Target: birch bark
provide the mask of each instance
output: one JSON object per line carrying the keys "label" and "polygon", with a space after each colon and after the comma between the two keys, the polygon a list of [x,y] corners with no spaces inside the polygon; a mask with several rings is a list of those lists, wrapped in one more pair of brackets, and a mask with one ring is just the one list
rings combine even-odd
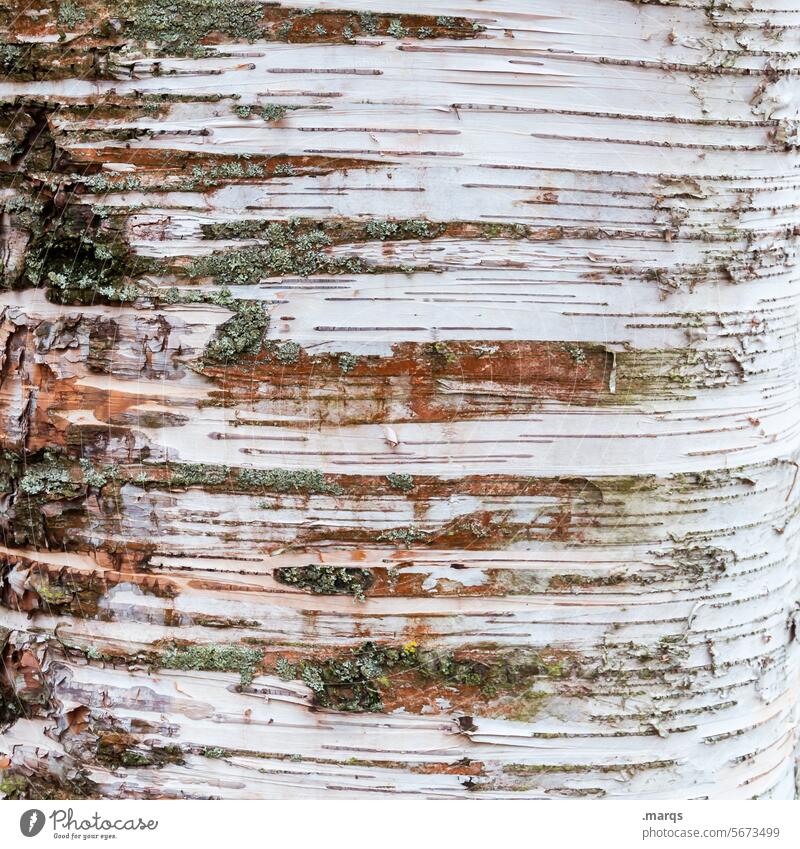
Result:
{"label": "birch bark", "polygon": [[0,394],[2,539],[0,581],[0,792],[9,798],[140,797],[240,798],[401,797],[720,799],[794,797],[798,710],[798,411],[797,289],[800,12],[791,0],[460,0],[317,0],[314,11],[247,0],[69,0],[0,8],[0,187],[2,256]]}

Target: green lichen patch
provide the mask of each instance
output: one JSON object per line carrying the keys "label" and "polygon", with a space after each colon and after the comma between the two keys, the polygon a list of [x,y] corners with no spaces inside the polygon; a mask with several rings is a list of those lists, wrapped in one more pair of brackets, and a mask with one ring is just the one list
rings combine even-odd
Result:
{"label": "green lichen patch", "polygon": [[74,27],[85,22],[87,17],[86,10],[72,0],[59,0],[58,7],[57,21],[61,25],[66,28]]}
{"label": "green lichen patch", "polygon": [[88,460],[83,458],[78,461],[83,475],[83,479],[86,486],[95,489],[100,489],[112,480],[116,479],[117,473],[117,465],[111,464],[100,467],[93,464]]}
{"label": "green lichen patch", "polygon": [[435,17],[427,15],[357,12],[308,8],[288,8],[281,5],[247,0],[171,0],[166,4],[157,0],[121,0],[120,10],[126,19],[126,34],[145,46],[153,46],[159,55],[206,56],[207,45],[231,40],[251,42],[259,40],[311,43],[322,42],[347,43],[359,36],[385,36],[398,39],[411,35],[420,38],[473,38],[485,29],[479,24],[461,17]]}
{"label": "green lichen patch", "polygon": [[321,471],[308,469],[290,470],[277,469],[261,470],[244,469],[239,472],[238,479],[239,485],[247,489],[268,492],[287,493],[324,494],[336,495],[342,492],[341,487],[324,475]]}
{"label": "green lichen patch", "polygon": [[212,759],[221,759],[229,756],[228,750],[218,747],[204,747],[200,752],[201,756]]}
{"label": "green lichen patch", "polygon": [[215,252],[192,260],[184,268],[176,267],[177,274],[185,271],[191,277],[209,277],[224,285],[254,283],[272,275],[290,275],[307,276],[317,273],[329,274],[406,271],[407,267],[398,265],[368,266],[356,256],[333,256],[330,249],[337,246],[356,245],[373,242],[428,241],[440,238],[489,239],[514,239],[537,238],[537,230],[525,225],[460,221],[434,222],[424,219],[359,219],[337,218],[325,219],[292,218],[282,221],[255,219],[246,219],[203,225],[203,235],[209,239],[259,239],[263,244]]}
{"label": "green lichen patch", "polygon": [[63,456],[46,448],[40,459],[31,462],[25,466],[24,474],[19,481],[18,488],[23,494],[48,499],[71,498],[75,497],[83,492],[83,484],[77,474],[73,463]]}
{"label": "green lichen patch", "polygon": [[417,544],[429,544],[432,540],[432,532],[413,527],[407,527],[405,528],[396,528],[381,532],[377,537],[376,542],[386,542],[405,545],[407,548]]}
{"label": "green lichen patch", "polygon": [[202,232],[207,239],[262,239],[271,247],[288,247],[298,238],[305,237],[325,245],[339,245],[362,242],[387,241],[428,241],[444,237],[478,239],[521,239],[538,237],[540,231],[523,224],[506,224],[456,220],[452,221],[431,221],[424,218],[402,219],[352,218],[339,217],[324,219],[294,217],[286,220],[244,219],[202,225]]}
{"label": "green lichen patch", "polygon": [[359,356],[348,352],[338,354],[337,359],[337,363],[341,374],[346,375],[355,369],[360,360]]}
{"label": "green lichen patch", "polygon": [[67,606],[71,603],[74,597],[74,590],[50,581],[46,576],[42,576],[31,581],[32,588],[48,608],[59,608]]}
{"label": "green lichen patch", "polygon": [[[121,176],[102,173],[95,173],[84,177],[80,180],[86,190],[93,194],[106,194],[114,192],[131,192],[143,189],[145,185],[139,176],[132,174]],[[138,137],[144,131],[128,130],[123,132],[133,134],[122,139]]]}
{"label": "green lichen patch", "polygon": [[103,797],[96,783],[90,780],[86,771],[81,769],[74,769],[63,775],[56,775],[40,771],[32,773],[26,769],[25,773],[10,769],[0,774],[0,794],[7,800],[42,800],[46,801],[65,800],[98,799]]}
{"label": "green lichen patch", "polygon": [[288,104],[271,102],[260,106],[257,104],[237,104],[231,107],[233,112],[241,118],[246,119],[257,117],[266,122],[277,122],[282,120],[290,112],[305,109],[321,109],[327,107],[315,106],[306,106],[295,104]]}
{"label": "green lichen patch", "polygon": [[367,569],[310,565],[303,567],[288,567],[276,569],[273,574],[274,578],[281,583],[309,590],[314,594],[323,595],[334,595],[341,594],[352,595],[356,600],[364,601],[366,592],[374,582],[373,574]]}
{"label": "green lichen patch", "polygon": [[230,482],[231,474],[229,467],[203,464],[172,464],[170,468],[170,473],[167,484],[171,487],[182,488],[196,486],[220,486]]}
{"label": "green lichen patch", "polygon": [[184,755],[182,749],[175,745],[163,746],[138,744],[132,736],[123,732],[102,733],[95,747],[95,756],[100,763],[113,770],[121,768],[158,768],[168,764],[184,764]]}
{"label": "green lichen patch", "polygon": [[235,300],[228,305],[234,310],[234,315],[219,327],[214,338],[208,344],[203,354],[203,360],[210,364],[229,364],[238,362],[247,357],[255,357],[262,349],[270,321],[269,317],[262,303],[255,301]]}
{"label": "green lichen patch", "polygon": [[[6,73],[12,72],[18,80],[73,77],[112,78],[120,56],[152,57],[154,73],[160,73],[159,58],[170,56],[200,58],[227,54],[214,46],[245,42],[331,43],[346,44],[361,38],[469,39],[478,36],[485,28],[478,22],[459,17],[293,8],[276,3],[251,0],[105,0],[62,0],[58,10],[38,10],[34,22],[14,26],[0,55]],[[25,35],[32,24],[38,35],[51,37],[47,41],[21,44],[10,43],[14,35]]]}
{"label": "green lichen patch", "polygon": [[294,662],[281,658],[275,665],[275,672],[285,680],[299,678],[311,689],[316,705],[337,710],[359,712],[378,712],[391,707],[408,706],[416,710],[441,696],[445,687],[451,699],[460,689],[480,700],[493,699],[504,694],[527,691],[536,680],[561,677],[565,672],[563,662],[555,660],[547,661],[538,653],[525,650],[499,650],[481,657],[465,653],[459,654],[443,649],[425,649],[413,641],[400,646],[379,645],[369,642],[340,656],[321,659],[304,659]]}
{"label": "green lichen patch", "polygon": [[319,494],[336,495],[342,492],[341,487],[319,470],[307,469],[286,470],[282,469],[234,469],[225,465],[174,463],[167,468],[151,467],[135,476],[129,475],[124,478],[138,485],[162,485],[179,488],[197,486],[222,489],[226,491],[251,493],[265,495],[269,493],[288,494]]}
{"label": "green lichen patch", "polygon": [[98,490],[117,478],[118,470],[115,464],[97,466],[87,459],[76,460],[64,454],[60,449],[46,448],[41,452],[23,457],[5,451],[5,462],[0,461],[0,491],[17,491],[22,495],[42,501],[76,497],[85,493],[87,487]]}
{"label": "green lichen patch", "polygon": [[241,155],[227,160],[194,165],[189,175],[183,178],[176,188],[183,191],[190,191],[207,189],[228,182],[234,182],[266,178],[269,174],[267,168],[259,162],[255,162],[245,155]]}
{"label": "green lichen patch", "polygon": [[202,363],[212,366],[233,364],[260,354],[267,344],[265,338],[270,323],[270,319],[263,302],[234,298],[227,287],[209,292],[170,287],[157,293],[155,297],[158,302],[168,305],[206,303],[230,310],[234,314],[217,328],[214,338],[210,340],[202,354]]}
{"label": "green lichen patch", "polygon": [[0,493],[8,493],[14,491],[16,486],[16,482],[20,475],[22,466],[22,459],[19,454],[4,448],[0,450]]}
{"label": "green lichen patch", "polygon": [[578,365],[587,362],[588,357],[586,352],[582,346],[573,344],[564,345],[564,348]]}
{"label": "green lichen patch", "polygon": [[[133,148],[126,160],[120,157],[116,160],[111,152],[106,158],[108,164],[118,161],[137,167],[136,173],[93,172],[94,166],[87,167],[82,161],[74,164],[83,170],[69,173],[70,181],[80,184],[85,191],[102,195],[119,192],[162,192],[166,191],[201,192],[222,185],[257,182],[275,178],[328,173],[333,170],[370,167],[369,160],[311,154],[259,156],[248,154],[206,154],[196,151],[182,152],[166,148]],[[137,127],[102,131],[102,138],[123,141],[142,136],[155,136],[159,133],[154,127]],[[156,114],[157,104],[145,103],[146,108]]]}
{"label": "green lichen patch", "polygon": [[284,247],[258,246],[220,251],[193,260],[187,267],[187,272],[191,278],[209,278],[222,285],[243,285],[257,283],[270,276],[309,276],[316,273],[337,274],[365,272],[367,266],[357,257],[335,257],[324,251],[331,241],[322,231],[301,235],[295,242]]}
{"label": "green lichen patch", "polygon": [[298,362],[302,349],[298,343],[290,341],[277,343],[272,347],[272,352],[276,360],[284,364],[289,365]]}
{"label": "green lichen patch", "polygon": [[263,31],[264,3],[251,0],[170,0],[166,3],[161,0],[123,0],[119,7],[128,19],[127,33],[134,39],[142,43],[153,43],[161,53],[180,55],[204,55],[201,43],[207,36],[216,33],[236,40],[253,41],[259,38]]}
{"label": "green lichen patch", "polygon": [[404,220],[373,220],[368,222],[363,226],[367,239],[383,241],[390,240],[394,241],[401,240],[426,240],[435,238],[445,233],[447,229],[447,224],[434,224],[424,219],[408,219]]}
{"label": "green lichen patch", "polygon": [[[249,154],[207,156],[193,152],[181,154],[169,149],[153,150],[148,156],[140,155],[140,162],[130,163],[137,165],[138,173],[121,175],[112,173],[71,174],[71,179],[82,184],[85,190],[93,194],[103,194],[125,192],[202,191],[225,184],[256,181],[292,173],[313,173],[334,163],[327,157],[300,157],[297,170],[285,156],[256,160]],[[150,134],[152,130],[138,127],[120,130],[122,139]],[[157,114],[157,103],[146,102],[143,108],[151,115]],[[103,138],[116,137],[105,130]]]}
{"label": "green lichen patch", "polygon": [[[0,48],[0,70],[5,78],[16,78],[19,73],[25,76],[26,66],[30,61],[30,54],[32,46],[24,44],[1,43]],[[10,161],[14,148],[8,143],[0,146],[0,162]]]}
{"label": "green lichen patch", "polygon": [[180,647],[174,646],[161,654],[156,664],[162,668],[185,670],[231,672],[239,672],[241,685],[250,684],[263,662],[263,654],[262,650],[231,644],[208,644],[206,645],[192,645]]}
{"label": "green lichen patch", "polygon": [[414,489],[414,480],[412,475],[401,473],[389,473],[386,477],[387,482],[391,488],[405,492],[409,492]]}
{"label": "green lichen patch", "polygon": [[129,247],[114,229],[119,223],[96,216],[88,207],[73,205],[53,224],[47,221],[47,214],[41,213],[42,219],[35,229],[26,254],[24,269],[17,282],[18,287],[27,286],[46,287],[50,301],[61,304],[132,303],[141,293],[135,279],[149,268],[149,263],[142,258],[134,257]]}
{"label": "green lichen patch", "polygon": [[[13,478],[0,473],[0,484],[14,495],[13,501],[8,501],[4,515],[3,528],[17,545],[49,546],[53,544],[55,538],[48,539],[46,528],[65,524],[66,515],[80,509],[80,501],[87,491],[79,464],[54,449],[45,449],[34,454],[22,455],[13,462]],[[57,515],[52,513],[46,518],[45,514],[47,503],[62,501],[62,508]],[[0,468],[8,470],[9,464],[0,463]]]}
{"label": "green lichen patch", "polygon": [[0,793],[6,799],[14,800],[17,799],[24,799],[28,798],[26,792],[28,784],[24,777],[10,773],[6,773],[0,780]]}

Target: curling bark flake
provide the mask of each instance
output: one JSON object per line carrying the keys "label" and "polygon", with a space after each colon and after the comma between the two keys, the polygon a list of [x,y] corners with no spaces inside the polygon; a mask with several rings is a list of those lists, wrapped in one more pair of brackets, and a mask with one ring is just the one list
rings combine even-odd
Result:
{"label": "curling bark flake", "polygon": [[800,12],[791,0],[641,0],[316,0],[316,11],[226,0],[63,2],[0,10],[2,327],[0,382],[3,530],[0,624],[0,791],[8,797],[423,797],[785,798],[794,796],[798,709],[797,578],[798,445],[797,257]]}

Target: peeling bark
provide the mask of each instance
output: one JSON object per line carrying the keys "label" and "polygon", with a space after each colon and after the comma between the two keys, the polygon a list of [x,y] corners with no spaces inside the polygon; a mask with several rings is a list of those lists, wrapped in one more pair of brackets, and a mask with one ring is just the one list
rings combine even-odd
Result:
{"label": "peeling bark", "polygon": [[0,794],[10,798],[234,798],[401,797],[572,798],[794,798],[798,747],[798,407],[797,296],[800,13],[786,0],[596,0],[320,1],[314,10],[248,0],[65,1],[0,12],[0,528]]}

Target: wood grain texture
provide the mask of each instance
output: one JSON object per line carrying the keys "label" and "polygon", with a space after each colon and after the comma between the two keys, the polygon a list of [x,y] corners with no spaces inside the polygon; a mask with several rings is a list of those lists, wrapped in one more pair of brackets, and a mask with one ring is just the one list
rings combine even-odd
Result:
{"label": "wood grain texture", "polygon": [[788,0],[461,0],[318,0],[314,10],[234,0],[74,0],[0,6],[0,251],[4,260],[0,301],[0,557],[0,792],[8,797],[371,798],[794,798],[798,738],[798,310],[800,9]]}

